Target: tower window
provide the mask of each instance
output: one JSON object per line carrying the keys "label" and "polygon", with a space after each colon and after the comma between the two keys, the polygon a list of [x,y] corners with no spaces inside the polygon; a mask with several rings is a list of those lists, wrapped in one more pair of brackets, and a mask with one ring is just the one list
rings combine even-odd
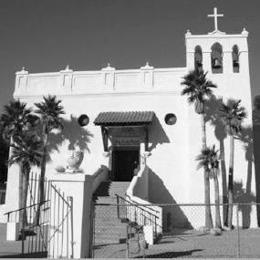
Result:
{"label": "tower window", "polygon": [[238,46],[236,45],[234,45],[232,49],[232,56],[233,72],[235,73],[239,73],[239,53]]}
{"label": "tower window", "polygon": [[211,48],[211,61],[212,73],[223,73],[223,54],[222,47],[219,43],[215,43]]}
{"label": "tower window", "polygon": [[202,50],[200,46],[196,46],[195,48],[194,59],[194,68],[197,69],[201,70],[203,69],[203,65],[202,61],[203,63],[202,56]]}

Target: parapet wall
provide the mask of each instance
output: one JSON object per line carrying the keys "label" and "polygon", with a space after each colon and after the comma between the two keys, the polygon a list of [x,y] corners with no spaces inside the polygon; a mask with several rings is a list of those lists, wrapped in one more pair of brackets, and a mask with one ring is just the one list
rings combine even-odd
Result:
{"label": "parapet wall", "polygon": [[143,92],[171,90],[177,90],[182,77],[187,72],[186,68],[164,68],[156,69],[147,64],[139,69],[127,70],[117,70],[109,66],[98,71],[74,71],[68,68],[59,72],[49,73],[29,73],[24,69],[16,73],[16,77],[14,97],[16,98],[34,96],[40,96],[49,94],[58,95],[67,95],[102,94],[118,92],[118,93],[127,92]]}

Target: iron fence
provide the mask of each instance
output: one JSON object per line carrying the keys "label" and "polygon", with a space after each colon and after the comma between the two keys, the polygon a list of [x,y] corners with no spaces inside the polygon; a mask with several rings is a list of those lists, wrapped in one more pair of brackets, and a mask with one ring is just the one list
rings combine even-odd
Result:
{"label": "iron fence", "polygon": [[[149,229],[150,221],[139,224],[128,218],[127,212],[129,208],[129,204],[125,203],[121,200],[115,200],[115,203],[105,204],[95,204],[94,210],[93,257],[98,258],[162,258],[185,257],[216,258],[237,257],[247,258],[252,257],[256,258],[260,257],[260,230],[258,226],[259,216],[257,214],[260,204],[252,203],[236,203],[232,204],[233,214],[232,227],[226,227],[227,214],[226,209],[229,208],[227,204],[220,204],[221,228],[216,228],[216,204],[209,205],[211,211],[213,226],[212,228],[205,227],[205,204],[152,204],[152,206],[158,206],[162,208],[163,221],[162,232],[157,235],[153,228]],[[149,235],[149,230],[152,230],[153,243],[148,245]],[[145,207],[150,205],[137,205]],[[137,214],[141,212],[136,210]]]}
{"label": "iron fence", "polygon": [[28,206],[4,213],[7,215],[7,223],[17,223],[19,237],[19,241],[21,241],[21,254],[25,257],[39,257],[60,258],[73,258],[74,253],[73,234],[73,197],[66,197],[65,194],[50,181],[44,180],[44,201],[40,201],[39,188],[40,177],[36,173],[31,173],[28,188],[27,205]]}

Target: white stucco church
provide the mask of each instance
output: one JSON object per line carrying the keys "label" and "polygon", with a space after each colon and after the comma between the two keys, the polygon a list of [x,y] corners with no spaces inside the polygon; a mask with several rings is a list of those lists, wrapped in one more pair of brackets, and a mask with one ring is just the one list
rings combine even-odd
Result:
{"label": "white stucco church", "polygon": [[[107,177],[113,181],[127,181],[131,182],[127,191],[135,202],[158,203],[204,203],[204,195],[203,170],[197,170],[196,156],[201,152],[201,125],[200,116],[195,113],[193,106],[189,105],[185,96],[181,96],[181,82],[184,75],[197,66],[208,72],[207,77],[218,86],[214,91],[215,97],[227,100],[228,98],[241,99],[241,103],[247,110],[247,118],[244,122],[244,126],[252,127],[252,110],[247,38],[249,34],[244,27],[241,33],[231,34],[219,31],[217,20],[220,15],[215,10],[213,15],[215,27],[213,32],[197,35],[188,30],[185,35],[186,53],[186,66],[174,68],[155,68],[148,63],[137,69],[118,70],[110,65],[97,71],[74,71],[68,67],[58,72],[38,73],[30,73],[24,69],[16,73],[14,98],[26,102],[30,106],[39,101],[46,95],[55,95],[62,100],[62,104],[66,113],[63,134],[54,135],[50,145],[52,150],[46,172],[48,178],[55,180],[64,179],[73,181],[81,179],[86,175],[96,175],[101,166],[109,171]],[[250,187],[250,192],[255,195],[255,186],[254,168],[248,169],[249,160],[246,155],[245,143],[236,139],[235,168],[235,181],[242,182],[243,188]],[[188,222],[195,227],[202,226],[204,222],[202,215],[194,217],[195,213],[184,207],[180,212],[169,212],[163,213],[162,224],[181,226]],[[70,174],[57,174],[56,167],[61,166],[66,166],[69,152],[76,147],[84,151],[84,158],[80,167],[84,173]],[[17,167],[9,168],[5,210],[18,209],[18,188]],[[227,136],[222,136],[216,127],[207,122],[207,143],[225,150],[226,167],[228,168],[229,156],[229,140]],[[256,212],[252,209],[250,225],[256,226]],[[221,194],[223,194],[223,172],[219,177]],[[79,126],[79,118],[89,121],[87,125]],[[139,165],[139,171],[134,178],[134,169]],[[213,189],[212,185],[212,202],[214,202]]]}

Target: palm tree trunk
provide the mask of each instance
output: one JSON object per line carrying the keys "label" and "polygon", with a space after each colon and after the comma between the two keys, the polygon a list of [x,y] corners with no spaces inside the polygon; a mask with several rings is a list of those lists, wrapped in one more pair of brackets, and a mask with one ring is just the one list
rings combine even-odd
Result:
{"label": "palm tree trunk", "polygon": [[[24,191],[23,187],[24,185],[24,178],[21,165],[19,165],[19,209],[21,209],[23,208],[24,202],[23,204],[24,196]],[[23,211],[21,210],[19,212],[19,229],[21,229],[23,225],[23,220],[24,216],[23,215]]]}
{"label": "palm tree trunk", "polygon": [[206,138],[206,129],[205,114],[203,113],[201,114],[201,118],[202,134],[202,148],[205,149],[207,145]]}
{"label": "palm tree trunk", "polygon": [[220,205],[219,194],[219,189],[218,176],[217,178],[218,174],[218,170],[216,170],[216,172],[214,174],[214,178],[215,194],[215,227],[218,228],[222,228],[221,221],[220,211],[220,207],[219,203]]}
{"label": "palm tree trunk", "polygon": [[[208,172],[204,169],[204,194],[205,212],[205,226],[210,229],[213,227],[212,217],[210,205],[210,185],[209,176]],[[204,113],[201,114],[202,132],[202,146],[204,150],[206,147],[206,126],[205,117]]]}
{"label": "palm tree trunk", "polygon": [[222,189],[223,211],[223,225],[227,226],[228,224],[228,205],[227,186],[226,168],[225,154],[224,141],[222,138],[220,141],[220,161],[222,177]]}
{"label": "palm tree trunk", "polygon": [[230,135],[230,161],[229,168],[228,185],[228,205],[229,203],[228,210],[228,227],[231,228],[232,228],[233,209],[233,178],[234,160],[234,136],[232,135]]}
{"label": "palm tree trunk", "polygon": [[48,136],[46,132],[46,126],[44,126],[43,129],[44,136],[43,137],[43,152],[41,164],[41,169],[39,183],[39,189],[38,200],[38,204],[36,214],[35,222],[38,226],[39,225],[40,217],[40,212],[41,206],[44,200],[45,200],[44,191],[44,182],[45,178],[46,164],[47,148]]}
{"label": "palm tree trunk", "polygon": [[23,212],[22,210],[23,214],[23,226],[26,226],[28,222],[27,221],[27,213],[26,209],[27,203],[27,196],[28,192],[29,180],[30,168],[28,169],[23,169],[24,180],[23,184],[24,182],[23,189]]}

